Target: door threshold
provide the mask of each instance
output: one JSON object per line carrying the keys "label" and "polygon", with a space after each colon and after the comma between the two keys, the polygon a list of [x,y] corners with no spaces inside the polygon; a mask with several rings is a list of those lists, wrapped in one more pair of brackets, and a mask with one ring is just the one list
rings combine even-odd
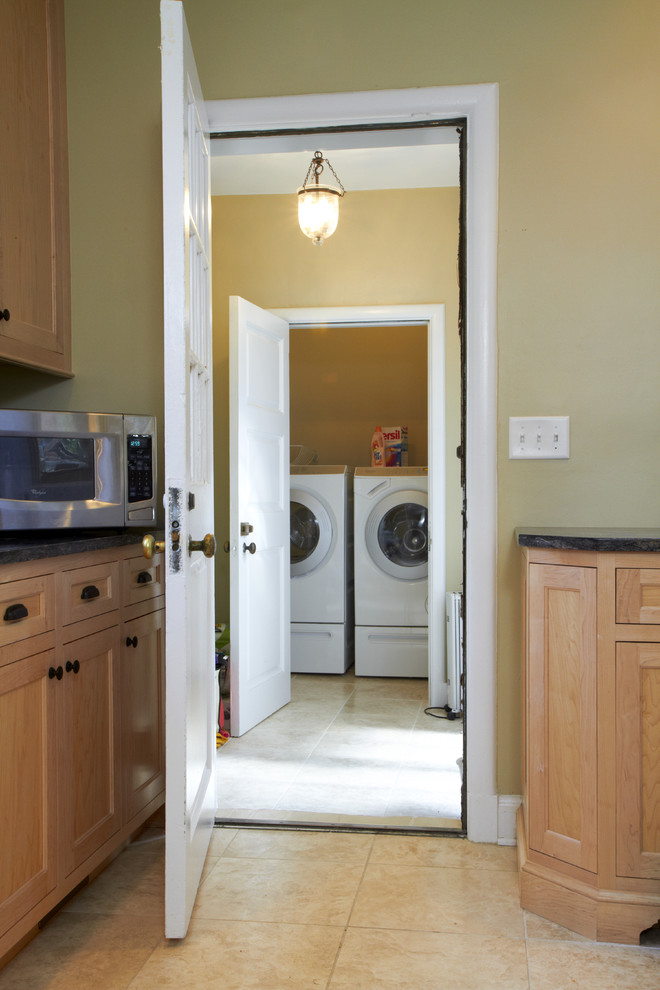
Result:
{"label": "door threshold", "polygon": [[462,827],[400,825],[367,823],[320,821],[304,821],[267,819],[216,817],[214,826],[219,828],[230,827],[269,830],[343,832],[403,835],[421,835],[466,838],[467,831]]}

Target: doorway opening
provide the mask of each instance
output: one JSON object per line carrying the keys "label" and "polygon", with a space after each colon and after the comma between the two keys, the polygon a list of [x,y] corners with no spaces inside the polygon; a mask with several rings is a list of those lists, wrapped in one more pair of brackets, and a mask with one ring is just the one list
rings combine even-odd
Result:
{"label": "doorway opening", "polygon": [[464,314],[467,332],[465,345],[467,426],[464,450],[466,498],[471,508],[466,540],[466,570],[469,578],[471,612],[466,616],[467,692],[471,734],[467,744],[467,824],[469,837],[481,842],[498,840],[495,770],[495,472],[496,403],[495,292],[497,209],[497,85],[486,85],[420,90],[325,95],[259,100],[213,101],[207,104],[212,131],[253,133],[287,126],[297,129],[317,124],[320,131],[338,123],[397,122],[432,118],[467,119],[466,246],[467,285]]}

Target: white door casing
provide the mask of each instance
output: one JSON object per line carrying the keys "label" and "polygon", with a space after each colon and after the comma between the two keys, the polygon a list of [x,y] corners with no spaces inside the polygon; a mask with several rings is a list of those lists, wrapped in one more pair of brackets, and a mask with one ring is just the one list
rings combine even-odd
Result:
{"label": "white door casing", "polygon": [[210,248],[211,217],[208,124],[181,2],[177,0],[161,0],[164,272],[164,351],[166,568],[166,798],[165,936],[179,939],[186,934],[215,818],[215,782],[216,742],[213,562],[200,552],[189,552],[189,543],[213,532],[211,267]]}
{"label": "white door casing", "polygon": [[290,701],[290,501],[289,478],[289,326],[286,321],[238,297],[230,297],[230,440],[229,463],[230,508],[230,611],[231,651],[230,706],[232,735],[240,736]]}
{"label": "white door casing", "polygon": [[497,552],[496,513],[497,479],[497,346],[496,319],[498,184],[498,86],[494,83],[473,85],[282,97],[207,101],[211,132],[232,132],[311,128],[463,118],[467,121],[466,214],[467,271],[466,330],[467,363],[466,402],[466,499],[467,503],[466,566],[469,595],[465,628],[466,662],[466,751],[467,821],[468,837],[475,841],[498,841],[498,805],[496,779],[496,598]]}
{"label": "white door casing", "polygon": [[[428,703],[432,706],[441,706],[447,703],[445,640],[445,596],[446,586],[445,533],[446,493],[445,448],[445,304],[412,305],[389,306],[310,307],[278,309],[272,311],[296,328],[355,326],[427,325],[427,381],[428,403],[429,530],[430,544],[428,582],[429,649],[428,670]],[[434,520],[442,520],[438,526]]]}

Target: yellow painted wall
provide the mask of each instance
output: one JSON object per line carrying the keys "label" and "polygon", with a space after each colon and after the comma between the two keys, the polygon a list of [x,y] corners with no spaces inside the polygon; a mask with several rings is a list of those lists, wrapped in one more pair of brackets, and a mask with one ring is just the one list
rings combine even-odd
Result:
{"label": "yellow painted wall", "polygon": [[[495,82],[500,85],[500,181],[498,301],[499,367],[499,506],[497,769],[501,793],[520,792],[520,583],[514,525],[657,525],[660,513],[660,304],[659,253],[660,69],[656,46],[660,31],[660,6],[656,0],[558,0],[548,4],[517,0],[334,0],[331,11],[303,0],[186,0],[185,7],[207,98],[223,98]],[[0,373],[0,393],[7,404],[123,408],[143,396],[145,408],[160,408],[162,394],[159,39],[158,0],[65,0],[68,53],[75,381],[70,383],[12,369]],[[545,413],[571,416],[571,460],[546,463],[508,461],[508,416]],[[127,348],[136,358],[137,370],[126,365]]]}
{"label": "yellow painted wall", "polygon": [[[228,424],[228,296],[238,294],[266,309],[309,306],[445,303],[445,334],[447,450],[454,453],[460,441],[460,349],[457,326],[458,314],[457,258],[459,193],[455,188],[350,192],[342,199],[338,229],[320,248],[314,247],[298,228],[295,187],[291,196],[213,196],[213,231],[214,421],[216,477],[216,525],[221,543],[228,537],[228,495],[224,481],[228,469],[227,438]],[[352,418],[352,436],[361,433],[366,455],[378,413],[368,409],[384,402],[389,384],[396,381],[396,351],[373,361],[373,371],[368,368],[371,333],[363,329],[361,338],[340,330],[342,345],[333,348],[334,360],[358,366],[364,382],[359,404],[351,394],[351,385],[335,398],[332,388],[325,392],[325,399],[343,420]],[[447,513],[446,542],[448,587],[461,587],[461,530],[459,462],[454,455],[447,459]],[[408,422],[398,419],[384,425],[408,425],[412,430],[413,456],[418,448],[425,413],[407,395],[414,387],[414,364],[409,346],[403,363],[407,370],[408,387],[388,409],[402,417],[406,408],[413,409],[415,418]],[[221,609],[229,599],[228,557],[221,555],[216,564],[216,596]],[[293,366],[292,415],[307,415],[308,408],[297,414],[296,385],[306,376]],[[426,354],[424,350],[418,381],[419,395],[426,401]],[[339,462],[352,463],[348,453],[361,449],[357,438]],[[307,442],[292,435],[292,442],[318,444],[311,431]],[[320,355],[319,372],[331,355]],[[318,429],[328,410],[319,410]],[[371,373],[381,380],[376,386],[369,382]],[[426,450],[425,423],[421,449]],[[406,340],[406,331],[399,331],[401,343]],[[411,334],[413,349],[419,335]],[[351,383],[358,376],[351,370]]]}

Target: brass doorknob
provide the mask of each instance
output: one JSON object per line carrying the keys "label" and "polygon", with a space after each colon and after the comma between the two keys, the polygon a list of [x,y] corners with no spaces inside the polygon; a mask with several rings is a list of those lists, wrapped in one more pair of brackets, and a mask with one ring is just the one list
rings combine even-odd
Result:
{"label": "brass doorknob", "polygon": [[196,551],[201,551],[206,558],[211,558],[215,555],[216,545],[215,537],[209,533],[200,541],[195,541],[190,538],[188,547],[189,551],[189,555]]}
{"label": "brass doorknob", "polygon": [[164,552],[165,548],[165,541],[156,541],[154,537],[150,534],[144,536],[142,543],[143,553],[147,559],[151,559],[155,554]]}

